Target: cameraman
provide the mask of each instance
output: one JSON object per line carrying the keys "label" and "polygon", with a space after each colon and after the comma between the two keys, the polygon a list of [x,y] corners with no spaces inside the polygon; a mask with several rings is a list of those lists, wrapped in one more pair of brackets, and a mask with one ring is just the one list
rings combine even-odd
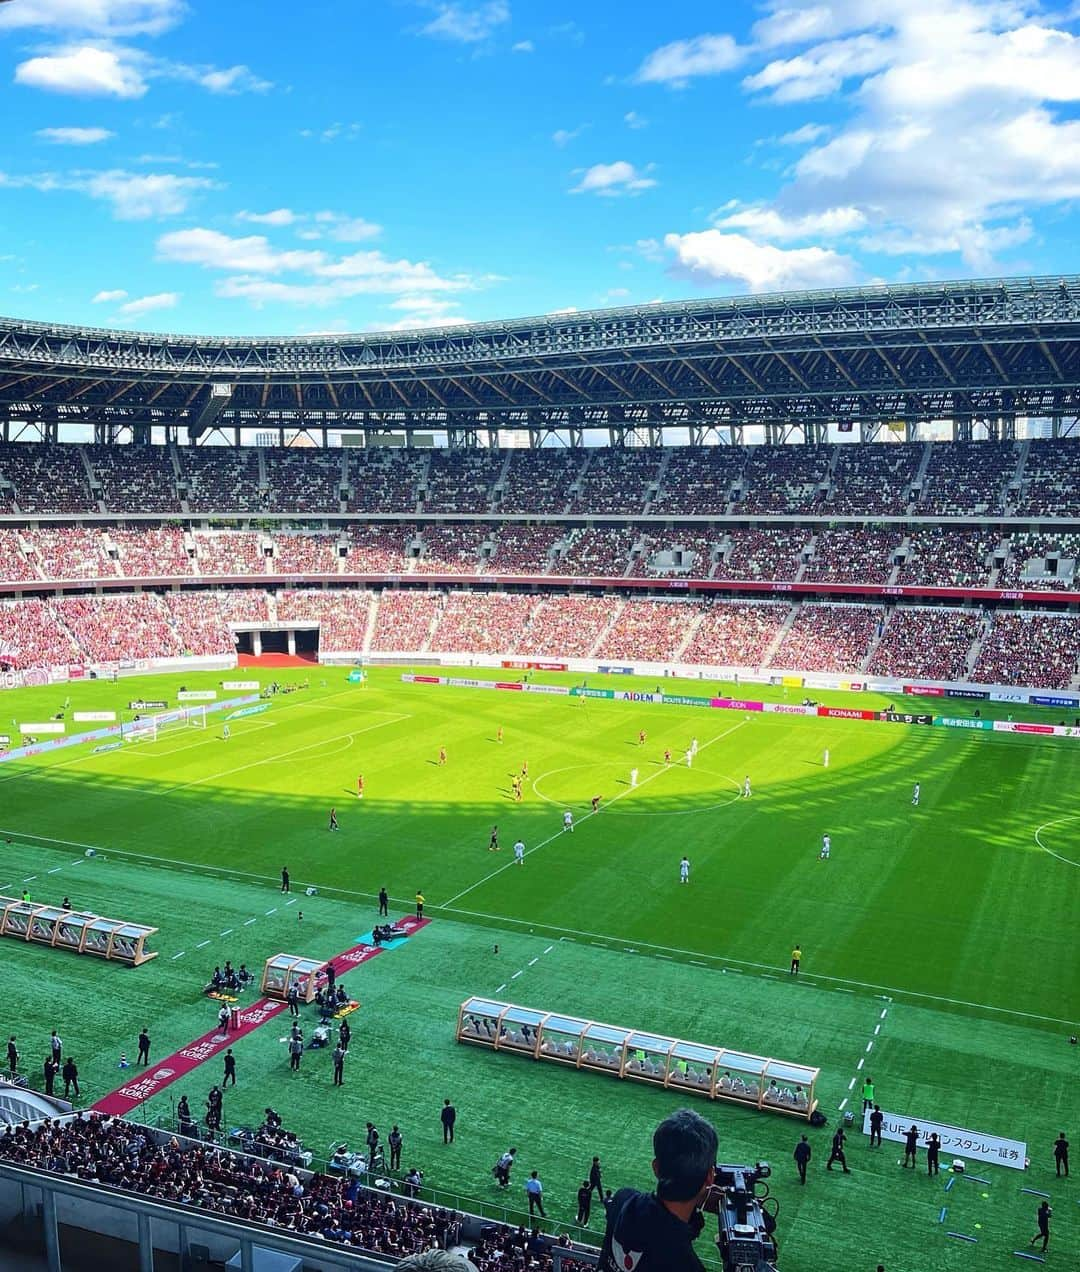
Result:
{"label": "cameraman", "polygon": [[653,1137],[653,1171],[657,1181],[656,1192],[647,1194],[629,1188],[618,1191],[607,1211],[607,1224],[600,1259],[600,1272],[624,1272],[628,1267],[640,1272],[704,1272],[703,1265],[691,1246],[705,1224],[700,1208],[714,1180],[718,1138],[713,1126],[692,1110],[677,1110],[657,1127]]}

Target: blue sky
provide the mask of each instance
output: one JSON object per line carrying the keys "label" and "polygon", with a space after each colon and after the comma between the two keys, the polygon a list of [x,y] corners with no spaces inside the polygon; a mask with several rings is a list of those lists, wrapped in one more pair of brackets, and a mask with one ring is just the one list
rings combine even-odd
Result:
{"label": "blue sky", "polygon": [[699,296],[996,274],[1076,271],[1080,182],[1080,8],[1022,0],[772,0],[658,5],[644,0],[301,0],[0,0],[0,107],[7,141],[0,162],[0,312],[19,317],[213,334],[281,334],[413,327]]}

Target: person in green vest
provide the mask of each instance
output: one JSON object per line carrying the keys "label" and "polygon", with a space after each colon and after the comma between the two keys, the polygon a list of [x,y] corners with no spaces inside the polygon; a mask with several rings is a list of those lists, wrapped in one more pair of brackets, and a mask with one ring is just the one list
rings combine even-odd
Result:
{"label": "person in green vest", "polygon": [[875,1088],[871,1078],[868,1074],[864,1079],[862,1089],[863,1109],[864,1113],[869,1109],[873,1108],[875,1101]]}

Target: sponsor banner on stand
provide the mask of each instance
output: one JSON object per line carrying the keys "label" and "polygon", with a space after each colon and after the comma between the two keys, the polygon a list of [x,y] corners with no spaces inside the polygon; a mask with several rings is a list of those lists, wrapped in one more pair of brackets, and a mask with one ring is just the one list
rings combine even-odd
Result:
{"label": "sponsor banner on stand", "polygon": [[634,668],[629,666],[600,664],[598,668],[599,673],[605,674],[634,675]]}
{"label": "sponsor banner on stand", "polygon": [[947,727],[986,730],[992,730],[995,722],[988,720],[969,718],[938,717],[934,719],[936,725]]}
{"label": "sponsor banner on stand", "polygon": [[991,696],[989,691],[954,687],[945,689],[945,696],[950,698],[978,700],[988,700]]}
{"label": "sponsor banner on stand", "polygon": [[256,680],[235,680],[222,682],[222,688],[226,690],[256,691],[260,689],[260,681]]}
{"label": "sponsor banner on stand", "polygon": [[8,745],[11,740],[10,735],[5,734],[0,736],[0,747],[4,747]]}
{"label": "sponsor banner on stand", "polygon": [[506,669],[520,668],[529,670],[552,671],[568,671],[567,663],[562,662],[511,659],[501,660],[501,668]]}
{"label": "sponsor banner on stand", "polygon": [[922,696],[944,696],[945,690],[940,686],[933,686],[917,684],[904,684],[902,690],[903,694]]}
{"label": "sponsor banner on stand", "polygon": [[[882,1139],[903,1143],[910,1127],[915,1126],[919,1133],[919,1147],[925,1151],[931,1132],[939,1136],[943,1155],[964,1157],[970,1161],[993,1164],[1024,1171],[1027,1154],[1027,1142],[955,1127],[950,1125],[888,1112],[883,1112]],[[863,1134],[870,1135],[870,1110],[866,1109],[863,1116]]]}
{"label": "sponsor banner on stand", "polygon": [[715,698],[710,700],[711,708],[750,711],[761,711],[765,710],[765,704],[761,702],[729,698]]}
{"label": "sponsor banner on stand", "polygon": [[934,717],[929,714],[916,714],[891,711],[882,711],[876,714],[879,720],[887,722],[924,725],[933,725]]}
{"label": "sponsor banner on stand", "polygon": [[116,720],[116,713],[112,711],[77,711],[73,713],[72,719],[76,722],[111,722]]}
{"label": "sponsor banner on stand", "polygon": [[764,710],[769,713],[804,716],[816,716],[818,708],[797,704],[775,703],[765,703]]}
{"label": "sponsor banner on stand", "polygon": [[213,690],[180,690],[177,695],[177,700],[183,702],[200,702],[213,701],[217,699],[217,691]]}
{"label": "sponsor banner on stand", "polygon": [[168,706],[168,702],[163,700],[145,700],[139,699],[130,701],[129,700],[128,709],[133,711],[154,710],[165,710]]}
{"label": "sponsor banner on stand", "polygon": [[658,693],[648,692],[626,691],[614,691],[614,697],[618,700],[648,703],[659,703],[663,702],[663,695]]}
{"label": "sponsor banner on stand", "polygon": [[1051,695],[1030,695],[1029,702],[1033,705],[1061,708],[1072,710],[1080,706],[1080,700],[1074,697]]}
{"label": "sponsor banner on stand", "polygon": [[782,686],[788,688],[801,688],[803,685],[803,678],[799,676],[784,676],[780,678]]}
{"label": "sponsor banner on stand", "polygon": [[534,684],[530,683],[524,686],[525,692],[538,693],[542,693],[569,696],[571,690],[566,686]]}
{"label": "sponsor banner on stand", "polygon": [[67,670],[69,680],[76,680],[84,678],[86,673],[86,668],[82,665],[70,665]]}
{"label": "sponsor banner on stand", "polygon": [[1005,721],[996,720],[992,722],[994,731],[1014,733],[1049,735],[1064,734],[1066,730],[1062,727],[1046,724]]}
{"label": "sponsor banner on stand", "polygon": [[670,705],[700,707],[709,707],[711,704],[711,699],[703,697],[667,694],[662,694],[662,700],[665,705]]}
{"label": "sponsor banner on stand", "polygon": [[876,720],[878,716],[876,712],[862,709],[819,706],[814,709],[818,717],[862,720]]}
{"label": "sponsor banner on stand", "polygon": [[601,699],[614,699],[614,690],[591,689],[586,687],[575,686],[570,689],[571,696]]}
{"label": "sponsor banner on stand", "polygon": [[49,722],[29,722],[19,724],[20,733],[40,734],[62,734],[67,731],[64,722],[54,721]]}
{"label": "sponsor banner on stand", "polygon": [[1024,692],[1012,690],[1013,691],[989,691],[989,701],[997,702],[1023,704],[1028,701],[1028,695]]}

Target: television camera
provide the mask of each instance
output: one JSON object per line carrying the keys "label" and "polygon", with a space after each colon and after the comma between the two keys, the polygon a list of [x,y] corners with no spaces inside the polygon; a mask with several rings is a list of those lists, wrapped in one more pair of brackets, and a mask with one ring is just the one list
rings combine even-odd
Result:
{"label": "television camera", "polygon": [[765,1162],[758,1162],[755,1166],[716,1164],[714,1184],[704,1204],[705,1211],[718,1216],[717,1246],[721,1256],[724,1272],[776,1272],[777,1247],[774,1237],[778,1204],[775,1198],[771,1198],[767,1184],[759,1187],[771,1174],[771,1166]]}

